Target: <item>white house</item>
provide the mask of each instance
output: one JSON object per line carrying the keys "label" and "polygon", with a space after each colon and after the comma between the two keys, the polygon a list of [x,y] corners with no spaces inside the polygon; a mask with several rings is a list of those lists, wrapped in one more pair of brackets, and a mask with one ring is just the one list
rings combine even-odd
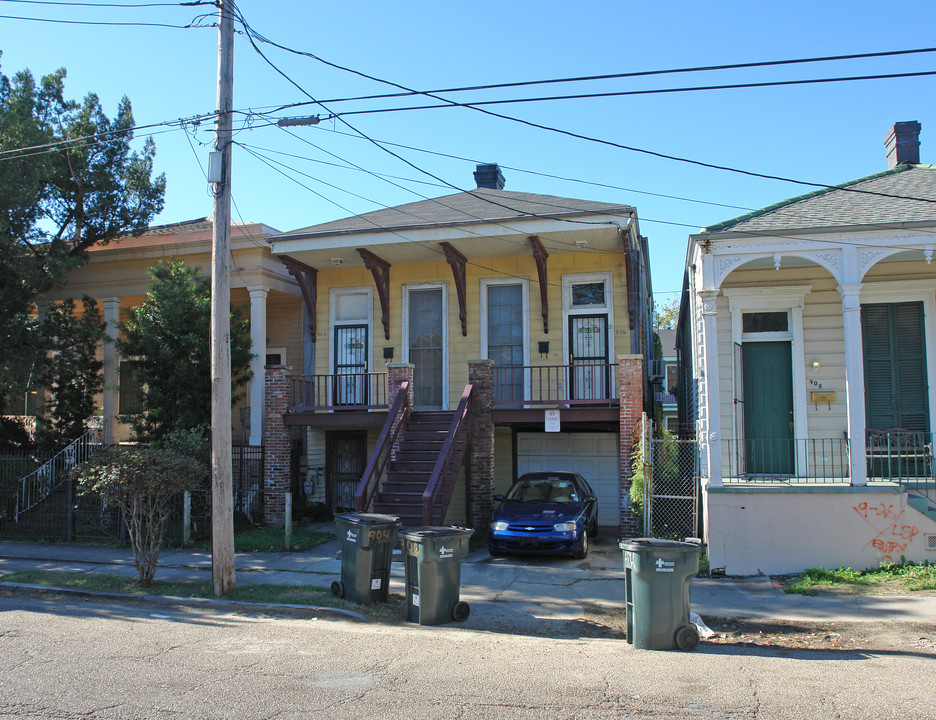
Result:
{"label": "white house", "polygon": [[702,454],[703,512],[711,566],[731,574],[796,571],[812,566],[868,568],[884,561],[936,561],[936,495],[934,489],[933,424],[936,411],[936,329],[936,167],[919,163],[919,122],[896,123],[885,139],[889,170],[783,201],[690,236],[677,344],[680,355],[680,426],[695,429]]}

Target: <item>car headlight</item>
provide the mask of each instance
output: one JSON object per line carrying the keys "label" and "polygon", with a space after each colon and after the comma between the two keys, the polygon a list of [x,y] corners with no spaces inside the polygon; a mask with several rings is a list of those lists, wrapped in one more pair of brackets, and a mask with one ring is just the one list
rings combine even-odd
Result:
{"label": "car headlight", "polygon": [[503,521],[498,521],[490,523],[490,529],[495,532],[499,532],[506,531],[508,527],[508,523]]}
{"label": "car headlight", "polygon": [[562,523],[557,523],[553,526],[556,531],[563,532],[574,532],[576,529],[576,522],[560,522]]}

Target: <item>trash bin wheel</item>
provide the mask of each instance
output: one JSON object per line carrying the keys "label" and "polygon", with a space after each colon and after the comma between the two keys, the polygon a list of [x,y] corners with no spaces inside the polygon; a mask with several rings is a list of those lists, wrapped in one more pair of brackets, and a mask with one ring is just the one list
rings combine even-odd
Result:
{"label": "trash bin wheel", "polygon": [[468,603],[459,600],[454,606],[452,610],[452,619],[458,622],[462,622],[468,618],[470,614],[470,607]]}
{"label": "trash bin wheel", "polygon": [[333,581],[331,585],[331,591],[336,597],[340,598],[344,598],[345,594],[345,587],[341,581]]}
{"label": "trash bin wheel", "polygon": [[675,643],[678,649],[685,651],[690,651],[695,649],[700,641],[700,636],[698,631],[695,626],[690,624],[683,626],[677,630],[675,637]]}

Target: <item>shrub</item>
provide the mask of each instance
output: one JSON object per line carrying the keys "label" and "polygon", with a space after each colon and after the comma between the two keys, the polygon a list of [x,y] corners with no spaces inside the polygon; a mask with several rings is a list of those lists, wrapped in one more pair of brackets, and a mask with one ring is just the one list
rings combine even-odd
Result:
{"label": "shrub", "polygon": [[29,433],[23,423],[19,420],[14,418],[0,417],[0,452],[30,452],[33,448],[33,443]]}
{"label": "shrub", "polygon": [[158,557],[173,497],[186,490],[207,486],[210,471],[206,463],[166,450],[146,447],[116,446],[107,450],[103,455],[79,466],[74,472],[80,492],[96,494],[106,501],[118,506],[127,528],[141,585],[146,588],[152,585],[158,561]]}

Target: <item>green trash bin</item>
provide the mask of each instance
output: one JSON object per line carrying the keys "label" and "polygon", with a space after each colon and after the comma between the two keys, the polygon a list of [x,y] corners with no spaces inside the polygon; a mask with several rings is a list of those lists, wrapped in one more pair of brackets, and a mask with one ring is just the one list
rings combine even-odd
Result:
{"label": "green trash bin", "polygon": [[397,517],[379,514],[360,513],[336,514],[336,530],[341,546],[341,580],[332,582],[331,589],[335,596],[357,603],[367,605],[387,601],[393,549],[396,543],[400,521]]}
{"label": "green trash bin", "polygon": [[690,607],[689,585],[692,577],[698,573],[701,543],[683,542],[649,538],[638,538],[619,542],[619,546],[623,551],[623,561],[625,573],[626,623],[626,640],[638,649],[670,649],[693,650],[699,642],[699,633],[689,619]]}
{"label": "green trash bin", "polygon": [[461,560],[468,555],[470,537],[474,530],[455,527],[427,527],[402,528],[399,533],[405,558],[406,620],[424,625],[437,625],[453,621],[464,621],[470,615],[470,608],[468,604],[459,600]]}

